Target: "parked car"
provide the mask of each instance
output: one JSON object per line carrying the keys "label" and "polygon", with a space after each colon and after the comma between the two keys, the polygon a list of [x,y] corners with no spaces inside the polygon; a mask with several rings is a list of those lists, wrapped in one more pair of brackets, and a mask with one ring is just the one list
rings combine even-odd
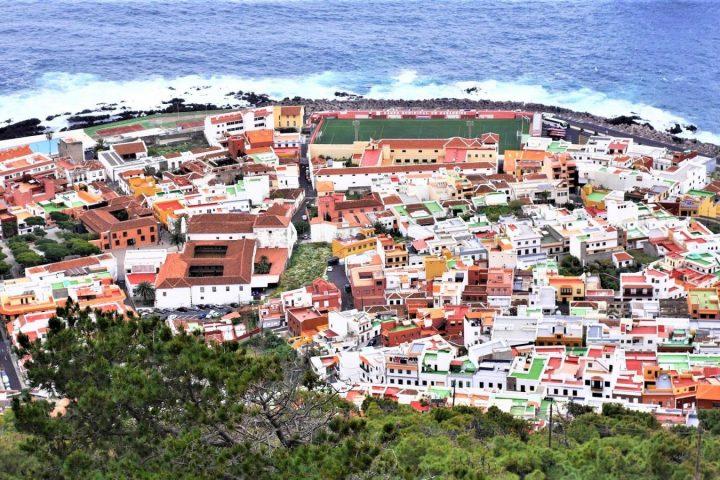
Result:
{"label": "parked car", "polygon": [[332,266],[328,266],[327,268],[327,272],[331,272],[333,271],[333,267]]}

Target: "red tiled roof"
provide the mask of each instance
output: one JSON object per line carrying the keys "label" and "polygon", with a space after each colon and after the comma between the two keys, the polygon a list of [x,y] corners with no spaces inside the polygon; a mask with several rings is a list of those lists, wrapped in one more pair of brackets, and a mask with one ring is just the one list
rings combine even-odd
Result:
{"label": "red tiled roof", "polygon": [[301,114],[302,108],[301,106],[282,106],[281,108],[280,106],[280,111],[281,115],[286,116],[296,116]]}
{"label": "red tiled roof", "polygon": [[157,275],[154,273],[131,273],[127,275],[127,281],[132,285],[138,285],[141,283],[146,282],[154,285]]}
{"label": "red tiled roof", "polygon": [[[183,252],[168,255],[165,263],[161,266],[157,281],[157,289],[163,289],[185,287],[196,285],[207,285],[250,284],[252,275],[255,247],[255,240],[247,239],[228,241],[191,241],[186,243]],[[222,274],[213,276],[190,277],[189,273],[192,266],[222,266]],[[195,256],[195,248],[204,246],[223,246],[227,248],[223,256]]]}
{"label": "red tiled roof", "polygon": [[22,146],[14,147],[2,150],[0,150],[0,162],[29,155],[34,153],[29,145],[24,145]]}
{"label": "red tiled roof", "polygon": [[122,126],[103,129],[97,131],[98,135],[103,137],[119,135],[121,134],[134,132],[141,131],[145,129],[141,124],[134,124],[132,125],[128,125]]}
{"label": "red tiled roof", "polygon": [[142,141],[135,141],[137,142],[122,143],[116,144],[111,147],[117,154],[122,156],[140,153],[143,153],[147,151],[145,145]]}
{"label": "red tiled roof", "polygon": [[290,219],[286,217],[270,214],[261,214],[256,217],[254,227],[263,228],[283,228],[288,226],[290,222]]}
{"label": "red tiled roof", "polygon": [[213,125],[237,121],[241,121],[243,118],[243,112],[232,112],[230,113],[211,117],[210,120]]}
{"label": "red tiled roof", "polygon": [[248,213],[235,213],[200,214],[191,216],[188,222],[188,234],[203,234],[216,233],[220,234],[239,233],[251,233],[256,216]]}

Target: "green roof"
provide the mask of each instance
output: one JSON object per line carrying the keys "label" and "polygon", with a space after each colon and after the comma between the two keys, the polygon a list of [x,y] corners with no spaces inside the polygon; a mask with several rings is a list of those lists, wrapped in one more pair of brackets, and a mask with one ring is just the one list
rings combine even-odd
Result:
{"label": "green roof", "polygon": [[609,193],[610,192],[606,192],[594,191],[589,195],[588,196],[588,200],[595,202],[599,202],[603,200]]}
{"label": "green roof", "polygon": [[546,362],[546,358],[534,357],[530,368],[527,372],[512,372],[509,376],[520,379],[539,380],[544,368]]}
{"label": "green roof", "polygon": [[404,205],[396,205],[392,207],[399,215],[403,216],[407,216],[408,213],[407,210]]}
{"label": "green roof", "polygon": [[692,189],[693,190],[687,191],[688,195],[700,197],[714,197],[715,195],[714,193],[709,191]]}
{"label": "green roof", "polygon": [[435,201],[427,201],[429,202],[424,202],[424,206],[433,214],[441,213],[443,210],[439,203]]}
{"label": "green roof", "polygon": [[441,399],[446,399],[452,395],[452,390],[448,388],[435,386],[431,386],[428,390],[429,393],[434,396]]}
{"label": "green roof", "polygon": [[548,152],[553,153],[563,153],[567,150],[566,146],[562,145],[557,141],[553,141],[548,145],[547,150]]}

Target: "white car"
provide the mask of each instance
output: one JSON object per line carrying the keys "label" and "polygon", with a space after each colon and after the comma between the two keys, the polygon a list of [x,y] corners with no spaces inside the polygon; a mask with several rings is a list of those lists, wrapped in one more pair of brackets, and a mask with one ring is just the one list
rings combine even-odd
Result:
{"label": "white car", "polygon": [[328,266],[327,268],[327,272],[331,272],[333,271],[333,267],[332,266]]}

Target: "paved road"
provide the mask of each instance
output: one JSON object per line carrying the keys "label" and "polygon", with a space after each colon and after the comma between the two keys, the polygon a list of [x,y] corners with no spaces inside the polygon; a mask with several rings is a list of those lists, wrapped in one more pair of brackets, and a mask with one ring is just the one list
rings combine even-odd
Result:
{"label": "paved road", "polygon": [[333,272],[327,272],[328,280],[334,284],[340,291],[342,296],[342,310],[354,309],[354,304],[352,294],[345,291],[345,285],[349,282],[345,273],[344,265],[333,265]]}
{"label": "paved road", "polygon": [[20,381],[16,366],[11,357],[10,352],[10,347],[8,341],[5,339],[6,335],[3,328],[1,334],[2,338],[0,338],[0,368],[4,370],[8,378],[11,389],[18,390],[22,390],[22,385]]}
{"label": "paved road", "polygon": [[631,134],[620,130],[610,129],[589,123],[577,121],[560,116],[558,117],[568,122],[570,127],[567,132],[568,140],[576,142],[579,135],[579,129],[581,128],[588,132],[594,132],[598,134],[609,135],[620,137],[627,137],[632,138],[638,144],[656,147],[663,147],[673,151],[683,151],[684,147],[670,143],[662,142]]}

